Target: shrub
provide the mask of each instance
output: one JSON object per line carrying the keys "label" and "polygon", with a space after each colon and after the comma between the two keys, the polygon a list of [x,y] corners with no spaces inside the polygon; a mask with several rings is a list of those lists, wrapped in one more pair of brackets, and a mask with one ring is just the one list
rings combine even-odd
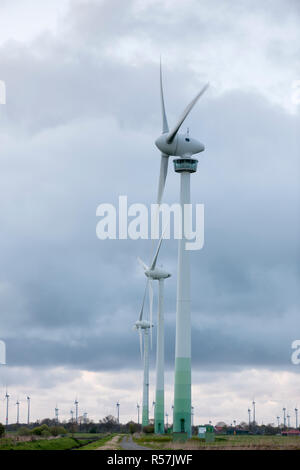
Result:
{"label": "shrub", "polygon": [[1,422],[0,424],[0,439],[3,435],[4,437],[5,432],[5,428],[3,424]]}
{"label": "shrub", "polygon": [[130,424],[129,422],[129,431],[132,435],[133,434],[136,432],[138,432],[139,428],[139,427],[140,426],[135,423],[131,422]]}
{"label": "shrub", "polygon": [[50,427],[50,432],[52,436],[56,436],[63,435],[67,434],[67,433],[66,429],[62,426],[54,426]]}
{"label": "shrub", "polygon": [[154,425],[147,425],[149,426],[144,426],[143,428],[143,432],[147,434],[154,433]]}
{"label": "shrub", "polygon": [[50,431],[49,427],[45,424],[42,425],[38,427],[35,427],[32,431],[33,434],[36,435],[41,436],[47,432],[49,436],[51,434]]}
{"label": "shrub", "polygon": [[28,428],[24,426],[23,426],[18,429],[18,435],[23,436],[27,436],[31,435],[31,430]]}

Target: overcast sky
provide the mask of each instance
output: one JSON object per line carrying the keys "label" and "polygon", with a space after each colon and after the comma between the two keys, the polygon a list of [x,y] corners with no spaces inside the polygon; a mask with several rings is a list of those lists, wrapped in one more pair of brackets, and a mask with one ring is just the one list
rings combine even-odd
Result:
{"label": "overcast sky", "polygon": [[[136,402],[141,403],[142,373],[137,334],[131,329],[139,314],[145,279],[136,257],[149,261],[152,242],[145,240],[100,241],[96,236],[96,207],[103,202],[117,204],[119,195],[127,195],[129,204],[137,202],[148,204],[155,201],[161,156],[153,144],[161,129],[159,90],[159,56],[163,61],[166,106],[170,125],[175,121],[186,105],[207,80],[212,85],[183,125],[207,147],[199,156],[198,172],[192,176],[192,202],[205,204],[205,249],[192,253],[192,329],[193,399],[195,423],[247,421],[249,404],[256,399],[258,422],[275,422],[284,405],[291,413],[299,403],[300,367],[291,364],[291,341],[300,338],[299,294],[300,220],[299,107],[291,100],[293,80],[300,80],[300,9],[298,0],[222,0],[45,0],[0,0],[0,80],[6,81],[7,103],[0,106],[0,337],[7,343],[7,366],[0,366],[0,393],[3,400],[6,385],[11,396],[10,423],[15,421],[17,397],[21,402],[21,419],[26,420],[26,394],[32,396],[32,419],[52,417],[57,403],[61,418],[68,419],[76,396],[81,410],[95,420],[116,412],[115,404],[119,399],[121,422],[136,417]],[[173,240],[163,243],[160,261],[173,275],[166,282],[166,411],[172,415],[176,287],[177,243]],[[179,178],[170,167],[164,201],[177,203],[179,196]],[[154,399],[155,339],[151,356],[150,401]],[[0,408],[0,421],[4,421],[4,405]]]}

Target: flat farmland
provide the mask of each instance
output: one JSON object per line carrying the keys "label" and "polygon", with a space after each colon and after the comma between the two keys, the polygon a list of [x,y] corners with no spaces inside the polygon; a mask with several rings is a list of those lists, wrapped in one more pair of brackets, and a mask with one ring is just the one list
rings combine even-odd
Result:
{"label": "flat farmland", "polygon": [[300,450],[300,436],[255,436],[216,436],[215,442],[207,443],[196,436],[184,443],[177,442],[173,442],[171,436],[160,436],[162,437],[148,435],[150,436],[135,436],[134,440],[137,444],[148,447],[152,449],[171,450]]}

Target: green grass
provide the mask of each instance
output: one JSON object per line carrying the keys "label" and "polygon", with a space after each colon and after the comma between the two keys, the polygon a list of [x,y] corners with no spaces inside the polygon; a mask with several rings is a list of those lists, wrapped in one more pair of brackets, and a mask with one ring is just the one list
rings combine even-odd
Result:
{"label": "green grass", "polygon": [[13,439],[8,438],[0,440],[0,450],[69,450],[74,448],[78,448],[85,444],[87,441],[82,441],[68,437],[61,437],[63,438],[51,439],[44,439],[33,441],[20,442],[15,443]]}
{"label": "green grass", "polygon": [[83,438],[83,439],[86,438],[93,440],[91,439],[102,438],[104,435],[104,433],[86,433],[76,432],[74,433],[67,433],[66,437],[73,437],[78,439]]}
{"label": "green grass", "polygon": [[208,443],[203,439],[194,436],[185,443],[172,443],[172,436],[167,436],[145,435],[147,436],[134,437],[134,441],[138,444],[154,449],[164,450],[185,449],[195,450],[216,449],[232,449],[255,450],[275,450],[279,449],[286,450],[300,450],[300,437],[282,436],[246,436],[230,436],[228,435],[216,436],[215,442]]}
{"label": "green grass", "polygon": [[144,435],[138,438],[134,437],[133,436],[134,441],[138,442],[139,443],[158,442],[168,442],[172,441],[172,436],[168,435],[163,436],[157,435]]}
{"label": "green grass", "polygon": [[106,442],[110,441],[116,434],[111,434],[106,436],[105,436],[100,439],[98,439],[80,448],[79,450],[94,450],[106,444]]}
{"label": "green grass", "polygon": [[140,445],[148,447],[152,449],[162,449],[167,448],[167,443],[171,442],[172,440],[172,436],[170,435],[164,435],[162,436],[150,434],[148,435],[143,435],[139,437],[137,437],[133,436],[133,441]]}

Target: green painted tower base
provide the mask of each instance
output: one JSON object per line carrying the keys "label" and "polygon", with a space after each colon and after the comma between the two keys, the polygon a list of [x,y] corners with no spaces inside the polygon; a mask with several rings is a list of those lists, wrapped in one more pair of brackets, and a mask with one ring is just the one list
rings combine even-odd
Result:
{"label": "green painted tower base", "polygon": [[163,434],[164,432],[164,391],[162,390],[158,390],[156,391],[155,412],[154,416],[155,422],[155,433],[158,434]]}
{"label": "green painted tower base", "polygon": [[142,427],[150,425],[149,424],[149,413],[147,408],[145,407],[144,406],[142,413]]}
{"label": "green painted tower base", "polygon": [[173,425],[173,433],[187,433],[188,437],[191,437],[191,358],[176,358],[175,363],[175,379],[174,402]]}

